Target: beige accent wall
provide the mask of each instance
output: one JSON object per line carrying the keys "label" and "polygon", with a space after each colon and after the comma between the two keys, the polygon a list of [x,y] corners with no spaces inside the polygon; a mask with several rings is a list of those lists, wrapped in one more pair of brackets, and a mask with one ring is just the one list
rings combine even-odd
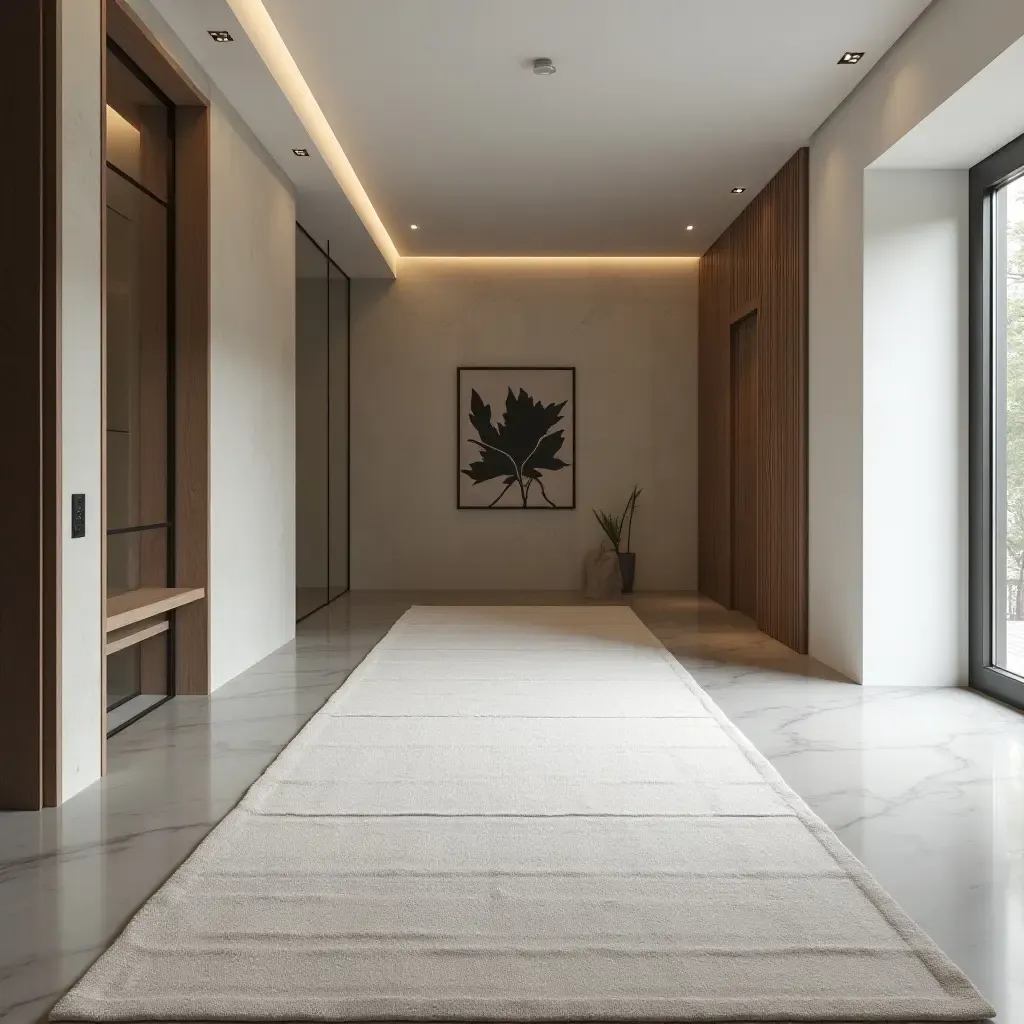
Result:
{"label": "beige accent wall", "polygon": [[[638,557],[637,588],[653,590],[693,589],[696,584],[696,453],[697,261],[672,264],[449,263],[402,260],[396,282],[354,281],[352,287],[352,589],[390,588],[575,589],[581,587],[583,554],[602,539],[591,508],[620,509],[634,483],[645,488],[632,539]],[[460,510],[456,508],[456,368],[460,365],[569,365],[577,367],[577,507],[574,511]]]}

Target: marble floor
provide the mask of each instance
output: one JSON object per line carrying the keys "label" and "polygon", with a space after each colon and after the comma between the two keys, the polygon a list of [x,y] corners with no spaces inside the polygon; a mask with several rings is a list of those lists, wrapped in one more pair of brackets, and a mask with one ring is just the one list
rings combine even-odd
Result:
{"label": "marble floor", "polygon": [[[637,612],[730,717],[890,892],[958,963],[999,1010],[999,1024],[1024,1024],[1024,716],[968,690],[862,689],[757,632],[748,621],[694,595],[637,595],[630,600]],[[300,624],[297,639],[217,691],[213,698],[176,698],[110,740],[108,776],[56,811],[0,814],[0,1019],[13,1024],[37,1021],[226,812],[411,603],[575,603],[572,594],[440,594],[357,593],[345,596]]]}

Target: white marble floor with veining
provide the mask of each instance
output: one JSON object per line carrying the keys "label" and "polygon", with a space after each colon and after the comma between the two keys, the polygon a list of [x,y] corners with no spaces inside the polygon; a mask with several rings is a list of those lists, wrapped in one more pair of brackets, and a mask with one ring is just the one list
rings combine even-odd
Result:
{"label": "white marble floor with veining", "polygon": [[[798,792],[909,912],[964,969],[999,1011],[999,1024],[1024,1024],[1024,716],[967,690],[862,689],[759,633],[746,620],[694,595],[636,595],[633,608]],[[213,698],[176,698],[110,740],[108,776],[55,811],[0,814],[0,1018],[13,1024],[43,1020],[51,1006],[224,814],[411,603],[576,603],[570,594],[359,593],[345,596],[300,624],[298,638],[216,692]]]}

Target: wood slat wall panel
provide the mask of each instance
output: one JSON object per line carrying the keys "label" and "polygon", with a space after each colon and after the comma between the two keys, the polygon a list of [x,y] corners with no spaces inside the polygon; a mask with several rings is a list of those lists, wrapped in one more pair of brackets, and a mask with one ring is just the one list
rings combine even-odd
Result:
{"label": "wood slat wall panel", "polygon": [[58,664],[56,654],[59,590],[58,409],[59,339],[56,306],[58,292],[57,161],[56,144],[58,63],[56,22],[42,0],[0,4],[0,36],[5,42],[5,60],[0,72],[0,129],[9,149],[0,168],[3,234],[0,244],[0,275],[4,288],[4,331],[0,354],[0,419],[4,440],[0,453],[0,477],[4,485],[4,499],[0,506],[0,558],[4,587],[0,600],[0,810],[35,810],[52,800],[58,786],[59,751],[53,733],[44,738],[44,729],[59,721]]}
{"label": "wood slat wall panel", "polygon": [[807,269],[808,150],[804,148],[788,162],[701,259],[699,326],[699,584],[701,591],[727,607],[732,607],[731,438],[731,325],[755,309],[758,314],[758,403],[757,612],[755,620],[760,629],[801,653],[807,650]]}

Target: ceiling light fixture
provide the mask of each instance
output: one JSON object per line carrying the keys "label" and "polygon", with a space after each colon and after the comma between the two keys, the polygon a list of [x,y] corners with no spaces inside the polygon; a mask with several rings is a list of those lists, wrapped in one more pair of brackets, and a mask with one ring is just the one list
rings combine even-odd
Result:
{"label": "ceiling light fixture", "polygon": [[410,224],[410,229],[414,231],[418,231],[420,227],[416,224]]}
{"label": "ceiling light fixture", "polygon": [[863,51],[859,52],[855,51],[847,51],[842,56],[837,63],[840,65],[850,65],[858,63],[865,55]]}
{"label": "ceiling light fixture", "polygon": [[308,149],[302,148],[293,148],[292,151],[295,156],[300,157],[309,157],[309,153]]}
{"label": "ceiling light fixture", "polygon": [[547,76],[554,75],[557,69],[550,58],[536,58],[533,62],[533,74],[540,76]]}
{"label": "ceiling light fixture", "polygon": [[691,231],[695,228],[694,227],[693,225],[687,225],[686,227],[686,231]]}
{"label": "ceiling light fixture", "polygon": [[741,194],[746,191],[746,187],[735,187],[731,189],[732,194]]}
{"label": "ceiling light fixture", "polygon": [[227,30],[208,30],[208,34],[215,42],[224,43],[233,42],[233,36]]}

